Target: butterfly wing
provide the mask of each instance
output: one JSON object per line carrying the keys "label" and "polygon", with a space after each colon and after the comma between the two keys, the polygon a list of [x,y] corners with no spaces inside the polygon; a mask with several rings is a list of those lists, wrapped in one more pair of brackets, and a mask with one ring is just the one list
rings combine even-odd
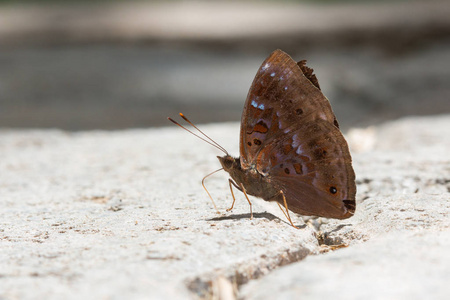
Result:
{"label": "butterfly wing", "polygon": [[280,50],[276,50],[263,62],[256,75],[247,97],[241,119],[240,148],[241,163],[244,168],[257,163],[256,159],[260,150],[271,141],[287,133],[300,122],[313,121],[319,119],[325,120],[338,126],[329,102],[323,95],[318,87],[312,83],[310,79],[317,81],[309,68],[304,69],[307,74],[311,72],[311,76],[306,77],[299,66],[304,65],[304,60],[298,64],[288,55]]}
{"label": "butterfly wing", "polygon": [[[298,64],[285,53],[277,49],[267,58],[258,71],[248,95],[245,105],[241,123],[240,144],[241,164],[243,168],[255,168],[267,177],[271,184],[284,193],[290,210],[302,214],[338,218],[346,218],[351,216],[355,209],[355,177],[347,144],[339,128],[329,102],[321,92],[316,78],[303,61]],[[277,199],[265,199],[283,201],[278,195]]]}
{"label": "butterfly wing", "polygon": [[[258,159],[261,163],[255,167],[264,174],[275,188],[283,191],[290,210],[305,215],[311,215],[341,219],[351,217],[355,210],[355,196],[356,192],[355,177],[347,144],[339,129],[324,120],[319,119],[299,126],[291,131],[278,141],[267,146],[259,152]],[[274,200],[282,202],[282,197],[278,196]]]}

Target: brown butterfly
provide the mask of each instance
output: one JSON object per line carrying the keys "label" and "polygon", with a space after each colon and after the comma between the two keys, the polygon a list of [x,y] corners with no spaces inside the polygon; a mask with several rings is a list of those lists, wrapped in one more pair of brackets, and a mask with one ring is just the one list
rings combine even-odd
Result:
{"label": "brown butterfly", "polygon": [[[240,158],[235,158],[229,155],[225,149],[210,139],[214,144],[227,155],[218,158],[224,170],[230,174],[229,183],[233,198],[232,184],[243,193],[252,207],[247,195],[252,195],[268,201],[275,201],[285,207],[285,215],[293,226],[288,210],[303,215],[342,219],[349,218],[354,214],[356,206],[355,197],[356,192],[355,177],[350,153],[328,99],[322,94],[318,81],[311,68],[307,67],[305,59],[297,63],[291,57],[281,50],[275,50],[261,65],[250,88],[245,104],[241,120],[240,139]],[[180,114],[186,121],[197,129],[187,118]],[[168,119],[182,127],[170,118]]]}

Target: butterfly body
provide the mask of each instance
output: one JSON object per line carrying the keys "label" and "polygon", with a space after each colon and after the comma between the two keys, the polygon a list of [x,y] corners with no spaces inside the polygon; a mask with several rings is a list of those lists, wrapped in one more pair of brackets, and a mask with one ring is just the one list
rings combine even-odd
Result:
{"label": "butterfly body", "polygon": [[282,204],[285,199],[289,210],[301,214],[343,219],[353,216],[356,207],[355,200],[356,188],[350,153],[328,99],[322,93],[317,79],[312,70],[305,65],[306,61],[295,62],[290,56],[280,50],[276,50],[265,60],[259,69],[251,86],[245,103],[241,121],[240,142],[240,158],[234,158],[228,155],[219,158],[224,170],[229,173],[236,187],[250,194],[268,201],[276,201]]}
{"label": "butterfly body", "polygon": [[222,157],[219,156],[218,158],[224,170],[229,173],[231,177],[234,181],[235,185],[238,189],[242,190],[241,186],[244,187],[247,194],[262,198],[268,201],[275,197],[279,194],[279,190],[271,184],[270,179],[265,176],[259,172],[256,168],[248,167],[250,168],[242,168],[240,161],[240,158],[236,158],[226,155]]}

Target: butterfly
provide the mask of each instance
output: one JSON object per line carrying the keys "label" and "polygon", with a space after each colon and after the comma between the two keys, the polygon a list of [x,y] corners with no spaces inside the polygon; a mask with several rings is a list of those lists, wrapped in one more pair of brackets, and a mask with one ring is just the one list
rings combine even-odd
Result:
{"label": "butterfly", "polygon": [[[233,199],[232,209],[235,201],[232,185],[243,193],[251,206],[248,194],[267,200],[277,202],[291,224],[295,227],[289,215],[289,210],[302,215],[341,219],[349,218],[354,214],[356,207],[355,197],[356,193],[355,177],[349,148],[327,98],[322,94],[318,81],[311,68],[306,66],[306,61],[295,62],[289,55],[280,50],[275,50],[262,64],[258,70],[247,96],[242,114],[240,133],[240,158],[231,157],[228,152],[193,125],[184,115],[180,115],[224,152],[225,156],[217,156],[223,169],[230,174],[229,184]],[[182,127],[170,118],[168,119]]]}

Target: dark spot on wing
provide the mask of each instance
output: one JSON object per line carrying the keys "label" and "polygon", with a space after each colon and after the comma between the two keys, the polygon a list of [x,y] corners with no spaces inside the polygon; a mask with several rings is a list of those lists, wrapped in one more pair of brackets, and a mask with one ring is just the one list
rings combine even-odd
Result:
{"label": "dark spot on wing", "polygon": [[254,126],[253,131],[253,132],[266,133],[268,130],[268,128],[266,124],[261,120],[262,121],[260,121]]}
{"label": "dark spot on wing", "polygon": [[318,160],[325,159],[327,155],[327,150],[322,148],[320,148],[314,151],[314,156],[316,160]]}
{"label": "dark spot on wing", "polygon": [[283,146],[283,153],[286,155],[292,151],[293,149],[292,145],[291,144],[287,144]]}
{"label": "dark spot on wing", "polygon": [[254,139],[253,142],[254,144],[259,146],[260,144],[261,146],[261,141],[258,139]]}
{"label": "dark spot on wing", "polygon": [[295,170],[296,173],[299,174],[303,174],[302,169],[302,165],[299,163],[294,163],[293,166]]}

